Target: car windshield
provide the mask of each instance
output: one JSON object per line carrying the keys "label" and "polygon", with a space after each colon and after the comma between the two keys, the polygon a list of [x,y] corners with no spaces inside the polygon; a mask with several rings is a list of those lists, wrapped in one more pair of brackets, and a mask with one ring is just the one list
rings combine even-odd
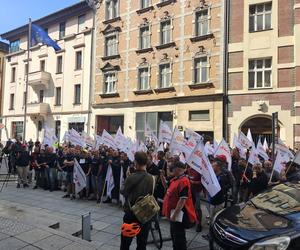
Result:
{"label": "car windshield", "polygon": [[277,214],[284,215],[300,211],[300,184],[285,183],[287,184],[282,184],[278,185],[267,191],[258,195],[250,200],[258,208],[265,209]]}

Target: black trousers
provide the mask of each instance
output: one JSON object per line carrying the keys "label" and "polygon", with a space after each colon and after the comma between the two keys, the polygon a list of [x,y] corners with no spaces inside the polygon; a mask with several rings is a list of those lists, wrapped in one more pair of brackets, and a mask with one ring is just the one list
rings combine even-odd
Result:
{"label": "black trousers", "polygon": [[[136,250],[146,250],[148,236],[150,228],[150,222],[144,223],[146,224],[141,225],[141,229],[140,233],[136,236],[137,246]],[[122,235],[121,236],[121,243],[120,250],[129,250],[132,242],[133,238],[125,237]],[[123,222],[126,223],[130,224],[131,223],[139,223],[138,221],[132,213],[125,213],[124,217],[123,218]]]}
{"label": "black trousers", "polygon": [[173,250],[187,250],[186,237],[185,229],[183,223],[179,222],[172,222],[171,220],[170,225],[170,229],[173,246]]}

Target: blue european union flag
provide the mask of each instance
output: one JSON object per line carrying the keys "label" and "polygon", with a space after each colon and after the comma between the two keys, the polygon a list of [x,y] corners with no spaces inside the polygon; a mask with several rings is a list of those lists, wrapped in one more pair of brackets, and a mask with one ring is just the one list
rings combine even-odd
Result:
{"label": "blue european union flag", "polygon": [[40,26],[33,24],[31,24],[31,45],[33,46],[39,43],[42,43],[53,47],[55,51],[57,51],[61,50],[61,49],[57,43],[49,37],[49,36]]}

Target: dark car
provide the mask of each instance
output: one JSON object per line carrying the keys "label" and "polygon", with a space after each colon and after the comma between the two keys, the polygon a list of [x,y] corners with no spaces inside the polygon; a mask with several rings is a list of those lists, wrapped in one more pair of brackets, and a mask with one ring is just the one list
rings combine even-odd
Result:
{"label": "dark car", "polygon": [[215,217],[213,222],[210,227],[210,250],[229,250],[237,249],[242,250],[246,249],[253,250],[300,250],[300,184],[286,183],[277,185],[258,195],[247,202],[227,208],[219,212]]}

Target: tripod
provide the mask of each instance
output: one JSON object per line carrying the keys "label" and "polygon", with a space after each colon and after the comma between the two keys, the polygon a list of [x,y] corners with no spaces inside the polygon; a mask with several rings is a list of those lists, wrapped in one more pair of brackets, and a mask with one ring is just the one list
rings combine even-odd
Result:
{"label": "tripod", "polygon": [[[3,154],[2,156],[2,160],[0,168],[0,171],[4,164],[5,165],[7,172],[6,174],[0,173],[0,178],[1,176],[0,183],[2,182],[1,189],[0,187],[0,191],[1,193],[5,185],[7,188],[8,183],[10,179],[10,173],[8,163],[8,155]],[[4,176],[4,179],[2,179],[2,176]]]}

